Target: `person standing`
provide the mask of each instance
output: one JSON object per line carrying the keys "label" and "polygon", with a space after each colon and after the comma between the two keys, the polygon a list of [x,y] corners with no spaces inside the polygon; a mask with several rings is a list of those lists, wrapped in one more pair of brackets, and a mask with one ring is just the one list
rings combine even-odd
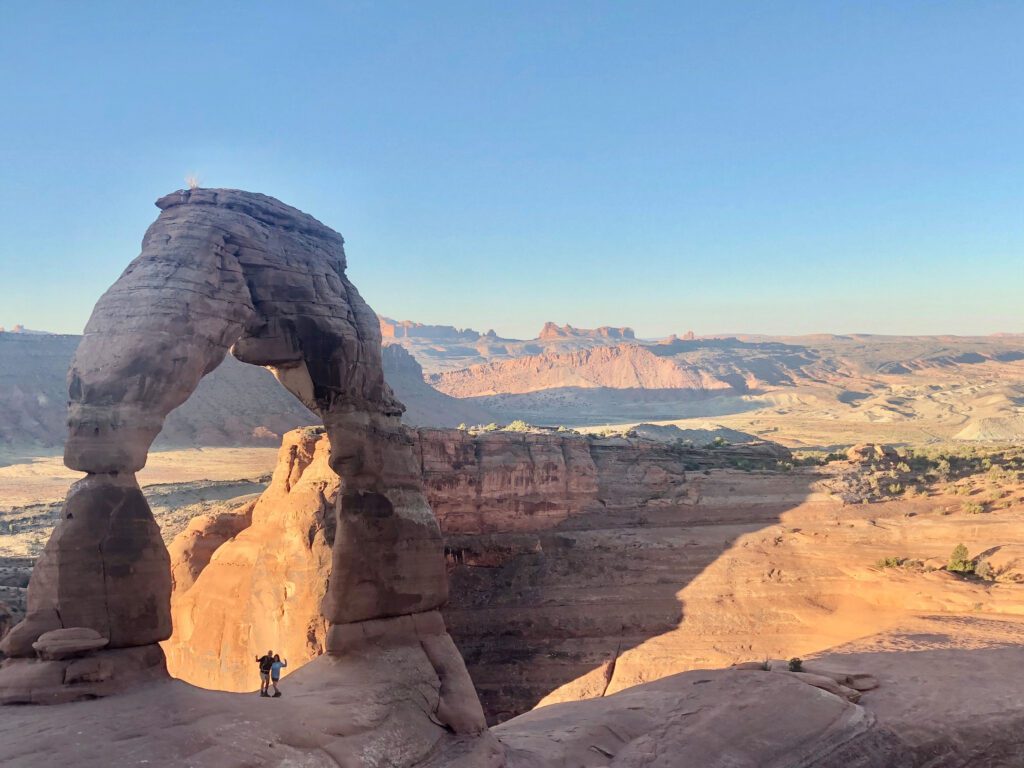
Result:
{"label": "person standing", "polygon": [[261,657],[256,658],[259,665],[260,677],[261,681],[260,696],[265,697],[269,696],[268,690],[270,683],[270,676],[274,661],[274,655],[272,650],[268,650],[267,654]]}
{"label": "person standing", "polygon": [[281,660],[280,656],[275,654],[271,666],[271,682],[274,689],[273,697],[280,697],[281,693],[278,687],[278,682],[280,678],[282,668],[287,668],[287,660]]}

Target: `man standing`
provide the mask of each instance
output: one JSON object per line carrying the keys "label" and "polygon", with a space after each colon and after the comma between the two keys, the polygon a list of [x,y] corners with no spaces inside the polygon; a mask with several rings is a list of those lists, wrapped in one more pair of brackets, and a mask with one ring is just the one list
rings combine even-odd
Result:
{"label": "man standing", "polygon": [[274,661],[274,655],[272,650],[268,650],[267,654],[256,659],[259,665],[261,684],[260,697],[267,697],[270,680],[270,674]]}

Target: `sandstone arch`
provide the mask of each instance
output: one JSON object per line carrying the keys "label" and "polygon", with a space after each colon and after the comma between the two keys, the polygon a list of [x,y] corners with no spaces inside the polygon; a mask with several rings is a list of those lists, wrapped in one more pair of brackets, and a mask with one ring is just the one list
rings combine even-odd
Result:
{"label": "sandstone arch", "polygon": [[136,477],[166,417],[229,352],[242,361],[270,368],[285,387],[322,418],[331,442],[330,466],[344,479],[336,510],[332,573],[321,611],[328,622],[327,651],[336,656],[409,641],[429,662],[441,683],[443,722],[456,731],[482,729],[484,720],[465,670],[436,610],[448,597],[441,533],[423,494],[409,436],[399,426],[403,408],[383,379],[379,321],[346,276],[343,237],[313,218],[268,196],[239,191],[202,189],[172,193],[156,202],[162,212],[144,236],[142,251],[96,305],[69,373],[69,435],[65,450],[65,465],[88,474],[70,489],[61,519],[32,575],[27,618],[7,635],[0,650],[14,660],[35,658],[39,636],[56,629],[87,628],[106,638],[107,671],[79,681],[66,664],[43,675],[39,662],[6,663],[0,671],[0,701],[44,701],[105,694],[137,679],[166,674],[158,642],[171,635],[169,558]]}

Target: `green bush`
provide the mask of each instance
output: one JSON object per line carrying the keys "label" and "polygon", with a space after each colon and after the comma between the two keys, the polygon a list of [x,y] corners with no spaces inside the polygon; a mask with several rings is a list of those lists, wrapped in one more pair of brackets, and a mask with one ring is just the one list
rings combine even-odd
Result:
{"label": "green bush", "polygon": [[984,505],[976,502],[969,502],[964,503],[961,508],[962,511],[968,514],[979,514],[985,511]]}
{"label": "green bush", "polygon": [[530,424],[521,419],[519,420],[514,420],[505,427],[505,431],[518,432],[529,432],[532,428]]}
{"label": "green bush", "polygon": [[794,672],[803,672],[802,660],[798,657],[794,657],[789,660],[788,665],[789,671]]}
{"label": "green bush", "polygon": [[955,547],[950,556],[947,567],[948,571],[964,574],[970,574],[974,572],[975,566],[973,562],[970,558],[968,550],[964,544],[960,543]]}

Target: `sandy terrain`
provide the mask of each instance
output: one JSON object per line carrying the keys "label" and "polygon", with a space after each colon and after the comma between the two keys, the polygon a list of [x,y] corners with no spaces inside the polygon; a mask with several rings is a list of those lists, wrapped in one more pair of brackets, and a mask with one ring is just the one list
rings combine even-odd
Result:
{"label": "sandy terrain", "polygon": [[[709,416],[645,421],[687,429],[707,428],[709,422],[778,442],[791,448],[847,446],[861,442],[919,445],[957,441],[1018,442],[1024,430],[1019,402],[1024,401],[1024,386],[1020,382],[1019,365],[975,366],[970,377],[933,370],[912,375],[879,377],[858,387],[862,392],[830,385],[803,386],[744,396],[730,409]],[[621,419],[599,426],[577,427],[580,431],[591,432],[632,427],[640,420]]]}
{"label": "sandy terrain", "polygon": [[[236,448],[211,448],[159,451],[150,454],[146,467],[138,473],[139,484],[144,487],[158,484],[236,480],[241,478],[256,479],[271,472],[275,464],[278,448],[274,446],[265,448],[256,447]],[[0,510],[27,505],[61,500],[70,484],[84,475],[66,468],[60,456],[24,457],[17,463],[0,467]]]}

